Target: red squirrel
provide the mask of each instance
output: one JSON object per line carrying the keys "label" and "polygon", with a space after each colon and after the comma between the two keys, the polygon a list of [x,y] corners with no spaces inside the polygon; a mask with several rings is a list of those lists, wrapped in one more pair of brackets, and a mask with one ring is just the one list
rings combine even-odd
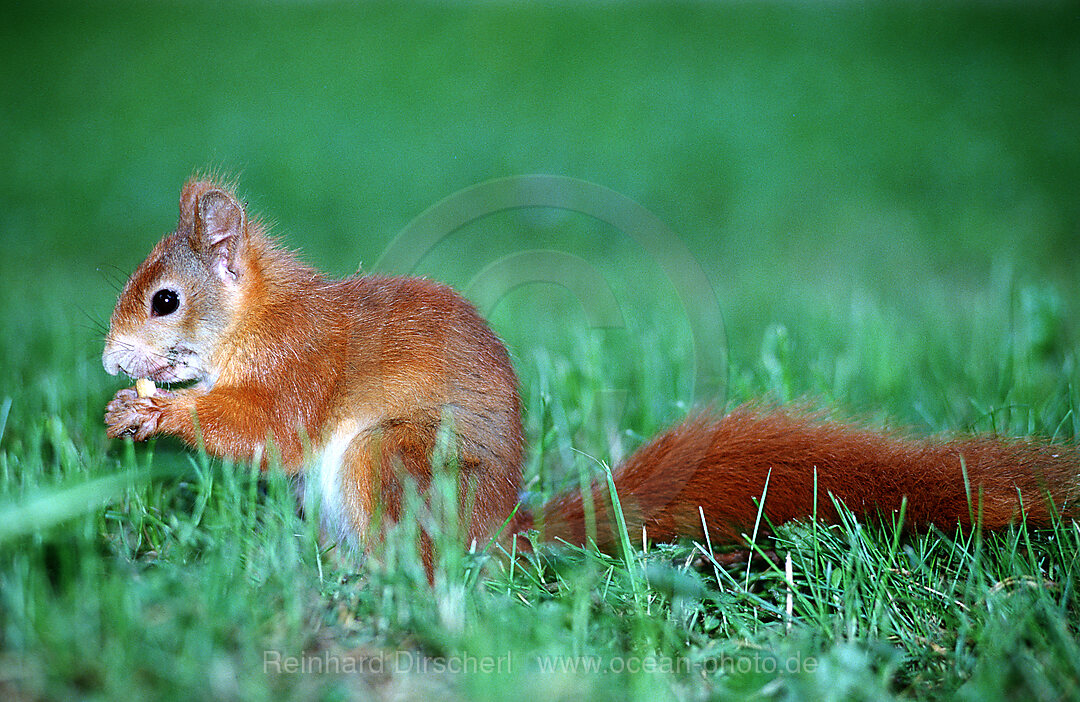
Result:
{"label": "red squirrel", "polygon": [[[141,441],[156,435],[174,435],[217,456],[265,462],[272,444],[283,467],[320,492],[325,526],[353,544],[364,544],[374,513],[397,520],[402,508],[402,469],[423,489],[432,481],[432,454],[444,422],[449,421],[456,451],[466,540],[481,543],[502,530],[512,536],[534,525],[533,516],[518,503],[523,461],[523,437],[518,382],[506,348],[471,304],[446,285],[420,278],[361,275],[337,281],[324,277],[277,246],[227,186],[194,178],[182,188],[177,229],[163,238],[127,281],[115,306],[102,359],[108,373],[190,385],[141,397],[134,389],[120,390],[106,408],[107,435]],[[703,413],[653,439],[614,471],[614,483],[631,535],[646,533],[652,542],[702,536],[705,523],[712,543],[734,545],[753,527],[763,495],[765,515],[773,524],[813,516],[832,522],[838,518],[831,495],[862,516],[894,513],[907,498],[905,522],[911,527],[972,525],[998,528],[1023,515],[1030,524],[1048,525],[1055,511],[1074,517],[1080,479],[1080,452],[1068,445],[978,435],[953,439],[913,438],[763,405],[743,405],[718,418]],[[545,539],[587,542],[585,497],[575,491],[543,505],[535,521]],[[596,544],[613,549],[617,534],[607,484],[597,484],[592,495]]]}

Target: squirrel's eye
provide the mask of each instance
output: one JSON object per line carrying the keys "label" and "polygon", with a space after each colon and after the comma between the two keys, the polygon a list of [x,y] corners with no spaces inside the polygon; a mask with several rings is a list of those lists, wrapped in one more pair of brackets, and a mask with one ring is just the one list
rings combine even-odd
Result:
{"label": "squirrel's eye", "polygon": [[151,309],[153,316],[165,316],[175,311],[179,306],[179,296],[176,291],[168,289],[161,289],[154,294],[151,301]]}

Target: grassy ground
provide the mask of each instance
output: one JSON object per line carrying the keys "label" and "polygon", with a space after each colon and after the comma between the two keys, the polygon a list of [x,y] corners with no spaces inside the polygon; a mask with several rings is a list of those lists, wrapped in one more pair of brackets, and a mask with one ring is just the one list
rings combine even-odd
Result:
{"label": "grassy ground", "polygon": [[[544,172],[606,187],[655,215],[673,237],[660,249],[644,247],[624,226],[572,210],[530,207],[486,215],[411,253],[407,268],[472,291],[513,352],[526,398],[530,487],[543,492],[619,457],[696,405],[757,397],[809,401],[922,432],[985,430],[1074,441],[1079,429],[1075,340],[1080,311],[1080,138],[1080,20],[1069,5],[866,4],[422,5],[301,3],[32,5],[6,10],[0,26],[0,233],[0,599],[0,693],[6,698],[447,698],[652,699],[659,697],[1055,699],[1080,696],[1077,528],[957,537],[949,531],[898,539],[887,525],[791,526],[760,546],[791,555],[791,578],[769,564],[716,568],[693,545],[615,559],[569,549],[545,550],[515,566],[476,554],[448,559],[429,588],[404,551],[359,568],[320,552],[315,527],[297,516],[293,488],[281,477],[207,459],[166,440],[139,447],[104,440],[100,413],[120,382],[100,370],[100,342],[118,283],[173,221],[179,184],[199,167],[239,174],[242,192],[308,260],[335,274],[374,268],[391,240],[425,210],[461,189],[496,178]],[[570,254],[545,269],[539,249]],[[725,319],[698,324],[715,300]]]}

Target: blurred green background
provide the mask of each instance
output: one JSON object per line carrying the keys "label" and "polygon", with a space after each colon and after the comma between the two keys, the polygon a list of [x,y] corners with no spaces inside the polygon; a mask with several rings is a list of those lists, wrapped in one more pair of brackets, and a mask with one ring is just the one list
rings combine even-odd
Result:
{"label": "blurred green background", "polygon": [[[945,331],[942,353],[963,353],[972,329],[1005,334],[1025,311],[1018,290],[1052,317],[1047,345],[1067,347],[1080,300],[1076,245],[1080,238],[1080,15],[1074,5],[1011,3],[451,3],[127,3],[35,4],[6,9],[0,28],[0,228],[6,249],[0,267],[5,363],[25,378],[46,368],[59,343],[83,357],[90,380],[117,285],[175,220],[178,188],[195,171],[209,169],[238,177],[241,193],[305,259],[338,276],[375,263],[393,237],[429,207],[460,190],[491,179],[535,172],[571,177],[610,188],[655,213],[686,246],[708,277],[728,325],[707,343],[730,347],[734,380],[720,397],[739,396],[738,374],[777,344],[801,358],[843,351],[852,319],[868,313],[881,320],[882,353],[908,348],[893,382],[850,389],[853,404],[871,407],[905,379],[927,333]],[[666,274],[622,231],[575,213],[526,210],[485,217],[425,252],[416,271],[464,288],[485,266],[524,249],[551,249],[581,256],[616,294],[626,327],[599,333],[616,356],[687,355],[687,315]],[[513,289],[489,314],[527,372],[533,349],[591,333],[579,299],[553,285]],[[833,379],[790,388],[793,395],[839,392]],[[679,401],[693,401],[686,379],[670,379]]]}

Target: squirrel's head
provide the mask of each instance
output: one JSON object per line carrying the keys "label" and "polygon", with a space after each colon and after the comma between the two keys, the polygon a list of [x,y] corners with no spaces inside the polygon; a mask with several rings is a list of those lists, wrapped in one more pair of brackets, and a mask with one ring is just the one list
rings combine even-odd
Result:
{"label": "squirrel's head", "polygon": [[244,207],[232,193],[209,181],[192,181],[185,185],[181,196],[179,221],[176,231],[163,238],[125,284],[113,312],[102,359],[106,371],[114,375],[121,371],[134,378],[147,377],[159,382],[216,381],[215,358],[241,303],[242,292],[252,272],[249,259],[252,237]]}

